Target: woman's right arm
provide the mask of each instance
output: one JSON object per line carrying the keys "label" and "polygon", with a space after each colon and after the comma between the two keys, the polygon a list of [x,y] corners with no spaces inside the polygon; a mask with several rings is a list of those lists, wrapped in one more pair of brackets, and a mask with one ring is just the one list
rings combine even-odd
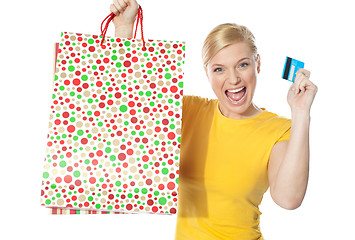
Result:
{"label": "woman's right arm", "polygon": [[114,13],[116,15],[114,19],[113,18],[113,22],[115,26],[115,37],[126,38],[132,38],[133,34],[133,28],[136,17],[138,12],[138,8],[139,6],[136,0],[113,0],[113,4],[110,5],[110,11]]}

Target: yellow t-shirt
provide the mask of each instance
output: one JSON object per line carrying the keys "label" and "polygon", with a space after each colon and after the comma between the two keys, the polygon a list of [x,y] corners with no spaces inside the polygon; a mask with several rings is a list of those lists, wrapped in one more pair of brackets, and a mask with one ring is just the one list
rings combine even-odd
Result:
{"label": "yellow t-shirt", "polygon": [[264,110],[255,116],[245,119],[234,119],[228,118],[221,114],[218,105],[218,99],[210,99],[197,96],[185,95],[183,99],[181,153],[179,175],[178,211],[175,240],[213,240],[218,239],[229,240],[263,240],[259,225],[259,217],[261,213],[258,207],[264,194],[269,187],[267,169],[268,160],[273,146],[276,142],[288,140],[290,136],[291,120]]}

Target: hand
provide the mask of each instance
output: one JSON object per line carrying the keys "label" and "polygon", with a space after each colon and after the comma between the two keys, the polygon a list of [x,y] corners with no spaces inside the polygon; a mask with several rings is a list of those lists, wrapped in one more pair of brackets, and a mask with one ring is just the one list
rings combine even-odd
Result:
{"label": "hand", "polygon": [[291,86],[288,93],[287,100],[293,114],[300,114],[298,113],[306,114],[310,114],[310,109],[318,89],[316,85],[309,80],[310,76],[310,71],[303,69],[299,69],[296,73],[296,77],[293,84]]}
{"label": "hand", "polygon": [[127,32],[131,34],[133,27],[138,11],[138,6],[139,6],[136,0],[113,0],[113,4],[110,5],[110,11],[114,13],[116,15],[113,20],[113,22],[115,26],[116,32],[116,36],[129,37],[133,37],[131,36],[127,36]]}

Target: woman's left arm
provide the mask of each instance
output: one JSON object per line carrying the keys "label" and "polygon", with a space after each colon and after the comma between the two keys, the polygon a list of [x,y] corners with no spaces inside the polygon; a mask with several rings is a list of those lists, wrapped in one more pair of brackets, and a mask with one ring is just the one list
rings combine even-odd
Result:
{"label": "woman's left arm", "polygon": [[310,75],[309,70],[301,69],[297,71],[295,80],[288,93],[287,99],[290,106],[292,114],[291,131],[289,141],[282,141],[275,144],[271,152],[268,165],[268,174],[271,196],[275,203],[286,209],[295,209],[301,205],[306,192],[308,182],[309,170],[309,138],[310,112],[311,106],[318,89],[309,79]]}

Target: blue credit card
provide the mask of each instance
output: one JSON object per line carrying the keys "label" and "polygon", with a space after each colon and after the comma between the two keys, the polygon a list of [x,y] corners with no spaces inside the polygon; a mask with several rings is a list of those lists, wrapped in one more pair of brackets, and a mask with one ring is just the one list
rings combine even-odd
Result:
{"label": "blue credit card", "polygon": [[295,76],[296,78],[296,73],[300,68],[304,68],[304,62],[299,61],[295,59],[288,57],[286,57],[286,59],[283,71],[282,78],[289,81],[294,82]]}

